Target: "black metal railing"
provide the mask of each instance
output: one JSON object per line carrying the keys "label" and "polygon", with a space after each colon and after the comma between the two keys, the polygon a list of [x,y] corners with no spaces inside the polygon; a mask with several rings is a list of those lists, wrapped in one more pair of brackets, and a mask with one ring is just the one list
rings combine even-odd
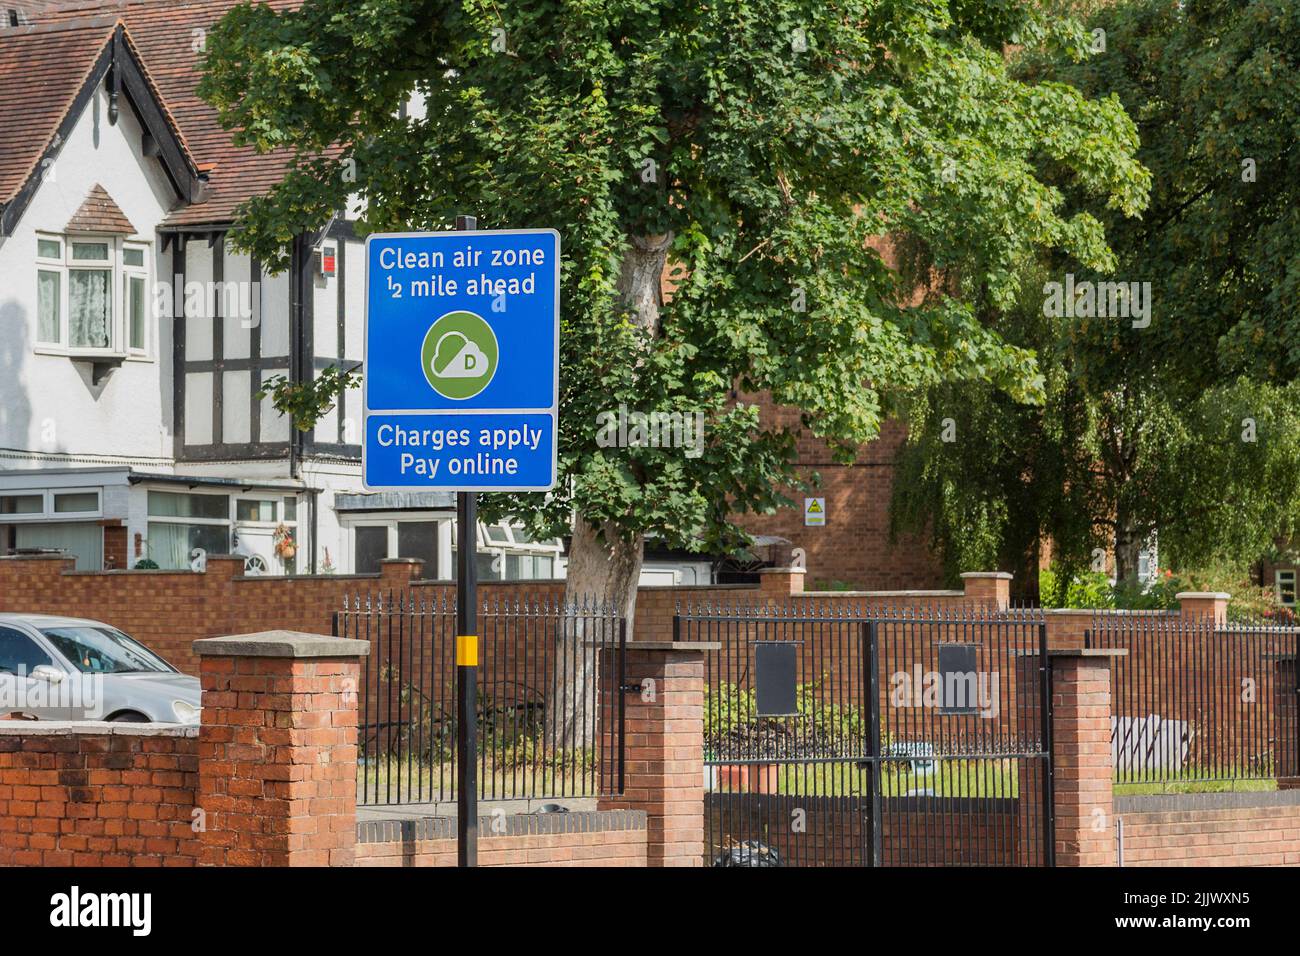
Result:
{"label": "black metal railing", "polygon": [[[625,667],[626,623],[612,607],[593,601],[567,603],[552,598],[484,601],[477,618],[480,643],[477,710],[479,798],[486,800],[583,798],[622,793],[624,769],[622,680]],[[334,634],[368,641],[372,648],[363,663],[358,697],[359,719],[358,803],[365,805],[448,802],[456,798],[456,611],[454,598],[403,593],[350,597],[334,619]]]}
{"label": "black metal railing", "polygon": [[1157,791],[1171,784],[1232,784],[1238,781],[1267,781],[1296,774],[1300,743],[1297,732],[1296,629],[1265,625],[1215,622],[1212,618],[1159,613],[1097,614],[1084,638],[1087,647],[1125,649],[1128,653],[1112,662],[1112,750],[1116,782],[1138,792],[1146,785]]}
{"label": "black metal railing", "polygon": [[673,625],[676,639],[721,644],[706,660],[705,747],[706,866],[804,865],[1050,865],[1053,859],[1046,625],[1040,612],[1024,609],[1002,612],[977,608],[856,606],[807,600],[790,607],[700,606],[680,610]]}

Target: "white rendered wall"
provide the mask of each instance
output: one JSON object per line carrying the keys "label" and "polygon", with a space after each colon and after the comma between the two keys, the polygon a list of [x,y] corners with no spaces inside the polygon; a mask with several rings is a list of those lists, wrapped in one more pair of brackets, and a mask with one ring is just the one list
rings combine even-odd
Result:
{"label": "white rendered wall", "polygon": [[[89,461],[159,463],[171,456],[169,360],[171,335],[150,319],[148,359],[128,359],[98,386],[92,385],[89,362],[74,362],[65,356],[39,354],[34,347],[36,332],[36,232],[60,233],[96,183],[103,186],[140,233],[132,239],[152,244],[156,279],[158,263],[156,227],[177,199],[158,162],[141,154],[141,127],[124,98],[116,126],[108,123],[108,98],[102,87],[80,115],[72,132],[10,237],[0,238],[0,447],[34,453],[27,459],[10,455],[0,462],[0,468],[48,465],[69,456],[90,456]],[[120,310],[120,287],[115,276],[114,295]]]}

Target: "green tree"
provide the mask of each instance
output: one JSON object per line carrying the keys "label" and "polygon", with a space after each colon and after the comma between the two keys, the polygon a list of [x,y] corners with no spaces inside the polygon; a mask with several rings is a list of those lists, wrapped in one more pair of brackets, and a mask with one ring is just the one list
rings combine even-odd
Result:
{"label": "green tree", "polygon": [[[1066,81],[1094,97],[1117,96],[1137,123],[1142,140],[1139,158],[1154,174],[1150,206],[1139,221],[1101,212],[1118,260],[1106,275],[1070,258],[1050,252],[1026,268],[1025,294],[1017,307],[986,319],[1006,340],[1036,351],[1048,386],[1042,407],[1023,407],[985,389],[945,384],[931,388],[919,404],[914,440],[905,454],[893,513],[898,528],[923,527],[926,508],[940,516],[930,527],[949,561],[1001,562],[1032,572],[1037,541],[1050,537],[1061,584],[1090,563],[1094,548],[1114,549],[1118,578],[1132,580],[1140,547],[1157,534],[1163,563],[1185,566],[1223,562],[1244,566],[1268,550],[1278,536],[1294,533],[1300,508],[1300,353],[1293,302],[1300,221],[1295,215],[1295,130],[1300,22],[1292,4],[1140,1],[1101,6],[1087,25],[1104,36],[1104,49],[1080,63],[1032,50],[1017,63],[1017,74],[1030,82]],[[1044,285],[1070,271],[1082,280],[1150,281],[1152,313],[1149,326],[1101,316],[1052,320],[1043,315]],[[959,420],[960,443],[943,445],[934,438],[945,409]],[[1087,199],[1045,165],[1044,178],[1060,183],[1074,209]]]}
{"label": "green tree", "polygon": [[[793,482],[794,435],[760,425],[756,407],[733,396],[763,392],[803,412],[803,424],[844,456],[875,436],[894,392],[970,380],[1028,402],[1042,397],[1033,356],[978,320],[980,303],[1008,306],[1020,290],[1017,263],[1039,250],[1055,250],[1100,270],[1114,265],[1096,211],[1137,212],[1148,188],[1132,124],[1114,98],[1090,100],[1066,84],[1018,80],[1008,70],[1007,44],[1084,56],[1086,39],[1077,23],[1018,0],[585,0],[307,0],[298,11],[238,6],[210,33],[204,93],[243,144],[291,150],[298,160],[285,181],[248,205],[233,240],[280,267],[291,235],[326,222],[353,191],[365,201],[364,230],[445,229],[459,212],[477,214],[482,228],[555,226],[563,238],[560,478],[553,496],[484,496],[484,512],[520,514],[540,533],[573,530],[568,592],[604,594],[631,613],[645,536],[706,551],[731,550],[745,539],[730,518],[785,503],[777,489]],[[597,414],[621,403],[644,410],[706,412],[708,439],[703,456],[688,459],[679,449],[598,447]],[[913,301],[913,289],[867,242],[882,233],[903,236],[924,249],[944,294]],[[1066,210],[1066,193],[1040,174],[1045,162],[1088,204]],[[669,302],[659,289],[666,265],[679,277]],[[327,389],[291,406],[308,419]],[[416,95],[426,111],[399,115],[396,106]]]}

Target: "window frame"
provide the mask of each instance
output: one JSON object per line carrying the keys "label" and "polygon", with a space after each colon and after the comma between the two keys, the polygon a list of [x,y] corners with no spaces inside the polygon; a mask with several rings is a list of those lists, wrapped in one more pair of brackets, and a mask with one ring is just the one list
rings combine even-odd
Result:
{"label": "window frame", "polygon": [[[147,243],[132,241],[123,241],[121,250],[122,306],[123,345],[127,358],[148,359],[152,353],[151,332],[152,302],[150,275],[150,249]],[[141,345],[137,347],[132,343],[131,285],[137,281],[143,283]],[[138,266],[127,264],[125,258],[127,251],[139,251],[142,255],[142,264]]]}
{"label": "window frame", "polygon": [[[72,486],[41,489],[29,488],[0,490],[0,497],[40,497],[42,504],[40,512],[4,514],[0,514],[0,522],[7,524],[30,522],[72,522],[103,517],[103,488],[99,486]],[[98,502],[94,511],[55,512],[55,496],[94,493]]]}
{"label": "window frame", "polygon": [[[1288,569],[1275,569],[1275,592],[1278,603],[1282,606],[1292,608],[1297,607],[1300,602],[1300,570],[1293,568]],[[1289,589],[1291,597],[1290,601],[1284,600],[1284,576],[1289,576]]]}
{"label": "window frame", "polygon": [[[155,357],[155,341],[153,295],[153,245],[148,240],[124,236],[37,231],[34,264],[36,275],[36,296],[34,349],[37,353],[80,359],[120,358],[131,361],[153,361]],[[71,343],[70,302],[72,275],[77,272],[107,272],[109,281],[108,298],[109,315],[108,320],[109,343],[107,347],[78,346]],[[58,284],[57,341],[42,341],[39,306],[40,277],[42,273],[56,275]],[[132,343],[131,304],[130,299],[133,283],[143,282],[141,344],[137,346]],[[98,260],[73,259],[73,245],[106,245],[106,258]],[[58,242],[61,254],[56,258],[41,255],[40,242]],[[127,250],[141,252],[142,265],[128,265],[125,260]]]}

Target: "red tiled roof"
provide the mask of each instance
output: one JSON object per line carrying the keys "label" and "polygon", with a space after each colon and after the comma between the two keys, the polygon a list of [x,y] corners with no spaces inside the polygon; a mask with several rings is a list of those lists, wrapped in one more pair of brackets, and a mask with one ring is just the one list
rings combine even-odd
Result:
{"label": "red tiled roof", "polygon": [[32,175],[106,45],[110,42],[115,26],[115,20],[102,18],[77,19],[51,27],[31,28],[8,28],[0,32],[0,146],[0,203],[8,203]]}
{"label": "red tiled roof", "polygon": [[[214,108],[197,97],[196,88],[201,77],[201,53],[194,50],[197,30],[209,30],[238,0],[63,0],[48,7],[40,19],[50,23],[94,13],[109,13],[123,20],[137,54],[146,67],[199,169],[210,171],[206,201],[178,208],[163,224],[169,226],[193,226],[230,223],[239,204],[263,192],[282,179],[293,158],[287,150],[259,155],[253,148],[234,146],[231,133],[221,127]],[[269,5],[280,10],[298,7],[302,0],[270,0]],[[0,50],[6,43],[0,32]]]}
{"label": "red tiled roof", "polygon": [[127,217],[101,184],[95,183],[86,199],[67,224],[64,231],[70,233],[116,234],[136,235],[137,231]]}

